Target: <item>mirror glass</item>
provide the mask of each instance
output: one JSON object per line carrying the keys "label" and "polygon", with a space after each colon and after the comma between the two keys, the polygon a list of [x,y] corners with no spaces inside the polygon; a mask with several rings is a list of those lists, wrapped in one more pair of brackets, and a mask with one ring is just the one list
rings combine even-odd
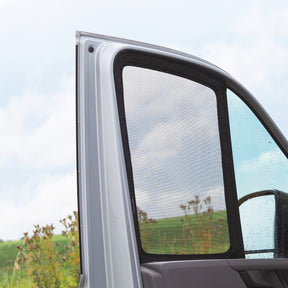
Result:
{"label": "mirror glass", "polygon": [[274,237],[275,209],[275,195],[266,195],[247,200],[240,206],[240,210],[242,230],[244,243],[244,248],[246,252],[246,258],[273,258],[275,245],[274,242]]}

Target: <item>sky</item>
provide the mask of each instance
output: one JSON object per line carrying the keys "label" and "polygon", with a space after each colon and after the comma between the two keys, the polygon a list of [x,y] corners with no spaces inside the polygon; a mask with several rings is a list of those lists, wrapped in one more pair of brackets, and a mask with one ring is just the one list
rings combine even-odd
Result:
{"label": "sky", "polygon": [[181,204],[185,205],[197,194],[202,202],[208,196],[212,197],[212,204],[215,210],[225,210],[224,190],[219,132],[217,117],[217,104],[216,95],[212,89],[191,80],[162,72],[136,67],[125,67],[123,73],[124,103],[125,107],[129,144],[130,149],[137,206],[154,219],[182,216],[184,211],[180,208]]}
{"label": "sky", "polygon": [[288,136],[287,114],[288,100],[288,8],[287,1],[219,1],[199,1],[141,0],[71,1],[0,0],[0,129],[1,133],[0,166],[0,240],[19,239],[24,232],[33,230],[33,224],[54,224],[59,232],[61,229],[57,222],[77,208],[76,198],[75,143],[75,31],[79,30],[146,42],[180,50],[208,60],[227,71],[251,91],[269,113],[287,138]]}

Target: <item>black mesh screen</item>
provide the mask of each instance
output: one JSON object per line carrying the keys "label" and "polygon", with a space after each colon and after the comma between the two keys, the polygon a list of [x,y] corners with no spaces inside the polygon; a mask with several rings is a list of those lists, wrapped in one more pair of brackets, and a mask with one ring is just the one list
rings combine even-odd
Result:
{"label": "black mesh screen", "polygon": [[134,184],[142,248],[146,253],[159,254],[200,254],[223,253],[229,249],[229,236],[227,223],[218,123],[216,95],[212,89],[193,81],[177,76],[153,70],[131,66],[126,66],[123,71],[124,102],[126,115],[128,136],[132,165]]}

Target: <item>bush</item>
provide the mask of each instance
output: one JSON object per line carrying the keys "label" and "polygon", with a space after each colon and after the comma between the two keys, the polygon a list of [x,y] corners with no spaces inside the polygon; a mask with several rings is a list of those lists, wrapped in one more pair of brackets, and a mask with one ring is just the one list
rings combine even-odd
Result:
{"label": "bush", "polygon": [[[54,234],[53,232],[55,228],[52,224],[41,227],[38,225],[34,225],[35,229],[32,236],[29,236],[28,233],[24,233],[24,241],[23,245],[16,245],[19,251],[15,262],[14,269],[26,272],[26,274],[22,278],[29,277],[33,280],[33,287],[38,288],[47,288],[78,287],[79,283],[80,266],[79,247],[78,217],[77,212],[73,212],[73,216],[70,215],[60,221],[65,228],[62,234],[66,239],[66,244],[63,250],[60,242],[55,243],[52,238]],[[67,277],[67,268],[69,272]]]}

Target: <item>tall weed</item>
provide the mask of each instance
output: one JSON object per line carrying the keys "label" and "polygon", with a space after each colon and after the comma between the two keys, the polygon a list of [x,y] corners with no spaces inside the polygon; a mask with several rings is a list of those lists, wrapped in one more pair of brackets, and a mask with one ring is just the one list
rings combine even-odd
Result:
{"label": "tall weed", "polygon": [[[32,279],[33,283],[32,287],[39,288],[47,288],[78,287],[79,283],[80,266],[79,247],[78,217],[77,212],[73,212],[72,216],[70,215],[60,221],[64,227],[62,234],[66,239],[66,243],[65,247],[60,247],[62,243],[53,241],[54,230],[55,228],[52,224],[41,227],[38,225],[34,225],[35,229],[31,237],[27,232],[24,235],[23,245],[16,245],[19,251],[15,262],[13,274],[19,274],[23,279],[28,278]],[[69,271],[67,276],[67,270]]]}

